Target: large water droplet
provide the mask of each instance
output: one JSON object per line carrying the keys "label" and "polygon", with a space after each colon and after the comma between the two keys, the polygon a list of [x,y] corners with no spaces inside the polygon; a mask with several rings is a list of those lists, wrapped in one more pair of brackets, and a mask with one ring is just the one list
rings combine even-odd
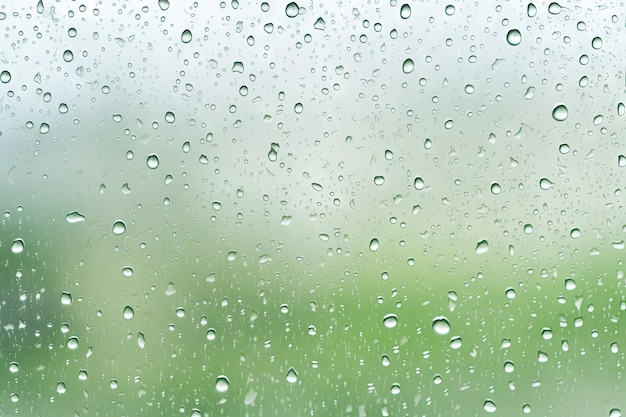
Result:
{"label": "large water droplet", "polygon": [[24,239],[18,238],[12,242],[11,247],[11,252],[15,254],[18,254],[23,252],[25,247]]}
{"label": "large water droplet", "polygon": [[622,415],[621,410],[616,408],[612,409],[611,409],[609,413],[609,417],[621,417]]}
{"label": "large water droplet", "polygon": [[70,337],[67,342],[66,345],[68,349],[73,350],[77,349],[79,345],[79,341],[77,337],[73,336],[74,337]]}
{"label": "large water droplet", "polygon": [[374,184],[378,186],[382,186],[383,185],[385,181],[385,177],[383,176],[375,176],[374,179]]}
{"label": "large water droplet", "polygon": [[9,71],[3,70],[5,71],[0,72],[0,82],[4,83],[8,83],[11,79],[11,74]]}
{"label": "large water droplet", "polygon": [[500,185],[496,182],[494,182],[493,184],[492,182],[490,189],[492,193],[492,194],[496,195],[500,194],[502,190]]}
{"label": "large water droplet", "polygon": [[314,25],[314,29],[319,30],[325,30],[326,26],[326,24],[323,18],[321,17],[320,17],[315,21]]}
{"label": "large water droplet", "polygon": [[159,165],[159,159],[157,155],[153,153],[151,154],[149,154],[146,160],[146,165],[151,169],[156,169]]}
{"label": "large water droplet", "polygon": [[80,213],[77,211],[72,211],[66,215],[66,221],[71,224],[77,223],[85,221],[85,216]]}
{"label": "large water droplet", "polygon": [[379,242],[377,238],[372,238],[369,244],[369,247],[370,251],[374,252],[378,250],[379,248]]}
{"label": "large water droplet", "polygon": [[189,43],[192,39],[192,32],[188,29],[186,29],[182,32],[181,37],[181,41],[184,43]]}
{"label": "large water droplet", "polygon": [[560,13],[562,9],[561,5],[555,2],[553,2],[549,4],[548,8],[548,12],[551,14],[556,15]]}
{"label": "large water droplet", "polygon": [[486,253],[489,249],[489,245],[487,240],[482,240],[478,242],[475,249],[476,253],[480,255]]}
{"label": "large water droplet", "polygon": [[536,6],[532,3],[529,3],[527,7],[527,16],[532,18],[536,16],[537,10]]}
{"label": "large water droplet", "polygon": [[436,333],[440,335],[445,335],[449,333],[451,328],[448,319],[444,316],[438,316],[433,319],[432,327],[435,332]]}
{"label": "large water droplet", "polygon": [[19,371],[19,364],[16,362],[11,362],[9,365],[8,370],[9,368],[9,372],[14,373],[20,372]]}
{"label": "large water droplet", "polygon": [[294,2],[291,2],[286,5],[285,11],[285,15],[286,13],[287,17],[294,18],[299,15],[299,8],[298,4]]}
{"label": "large water droplet", "polygon": [[65,62],[70,62],[72,61],[74,56],[73,57],[73,52],[70,50],[65,50],[63,54],[63,58]]}
{"label": "large water droplet", "polygon": [[401,388],[400,384],[396,383],[394,383],[391,385],[390,392],[392,395],[396,395],[400,394],[401,390]]}
{"label": "large water droplet", "polygon": [[72,297],[70,293],[68,292],[62,292],[61,299],[61,304],[64,305],[71,305],[72,303]]}
{"label": "large water droplet", "polygon": [[174,113],[170,111],[167,111],[164,118],[167,123],[174,123],[176,118]]}
{"label": "large water droplet", "polygon": [[506,40],[510,45],[515,46],[519,45],[521,43],[522,37],[521,32],[517,29],[512,29],[508,31],[506,36]]}
{"label": "large water droplet", "polygon": [[168,10],[168,9],[170,5],[169,0],[158,0],[158,4],[161,10],[165,11]]}
{"label": "large water droplet", "polygon": [[411,9],[410,5],[405,3],[405,4],[402,5],[400,9],[400,15],[402,19],[408,19],[411,15]]}
{"label": "large water droplet", "polygon": [[414,180],[414,188],[418,190],[422,190],[425,186],[425,184],[424,180],[420,177],[416,177]]}
{"label": "large water droplet", "polygon": [[541,178],[539,184],[541,189],[544,190],[548,190],[554,187],[554,183],[553,183],[549,180],[546,178]]}
{"label": "large water droplet", "polygon": [[626,156],[624,155],[618,155],[618,166],[621,167],[626,167]]}
{"label": "large water droplet", "polygon": [[568,115],[568,111],[567,107],[563,104],[558,104],[560,105],[555,106],[552,111],[552,117],[557,121],[563,121],[567,119]]}
{"label": "large water droplet", "polygon": [[398,319],[396,315],[394,314],[386,314],[383,319],[383,323],[386,328],[392,328],[396,327],[398,323]]}
{"label": "large water droplet", "polygon": [[269,161],[274,162],[277,160],[277,154],[279,150],[280,146],[278,143],[271,143],[270,151],[268,153],[268,157]]}
{"label": "large water droplet", "polygon": [[36,10],[38,14],[42,14],[44,11],[44,5],[42,0],[39,0],[36,6]]}
{"label": "large water droplet", "polygon": [[494,413],[496,410],[496,405],[494,401],[492,400],[486,400],[483,405],[484,410],[489,413]]}
{"label": "large water droplet", "polygon": [[86,370],[82,369],[81,369],[78,374],[78,378],[79,380],[84,381],[88,379],[88,374]]}
{"label": "large water droplet", "polygon": [[132,307],[127,305],[127,306],[124,307],[123,314],[123,318],[126,320],[132,320],[134,317],[134,311]]}
{"label": "large water droplet", "polygon": [[545,352],[539,351],[538,352],[537,361],[541,363],[544,363],[548,361],[548,356]]}
{"label": "large water droplet", "polygon": [[455,14],[455,6],[451,4],[445,7],[445,11],[444,9],[446,15],[451,16]]}
{"label": "large water droplet", "polygon": [[570,232],[570,237],[574,239],[576,239],[580,237],[581,236],[581,232],[580,229],[577,228],[573,228]]}
{"label": "large water droplet", "polygon": [[407,74],[411,73],[414,69],[415,65],[414,66],[414,61],[410,58],[406,58],[408,59],[405,59],[402,65],[402,71],[406,74]]}
{"label": "large water droplet", "polygon": [[505,361],[504,364],[504,371],[507,373],[511,373],[514,371],[515,367],[513,362],[511,361]]}
{"label": "large water droplet", "polygon": [[206,336],[207,340],[212,341],[216,339],[216,330],[213,328],[211,328],[207,330],[207,332]]}
{"label": "large water droplet", "polygon": [[119,235],[123,234],[126,230],[126,226],[124,222],[120,220],[117,220],[113,225],[112,230],[113,234],[118,235]]}
{"label": "large water droplet", "polygon": [[516,296],[516,292],[514,288],[510,287],[505,290],[505,295],[507,299],[511,300],[515,298]]}
{"label": "large water droplet", "polygon": [[591,44],[593,49],[594,49],[598,50],[602,48],[603,44],[603,41],[601,37],[594,37]]}
{"label": "large water droplet", "polygon": [[296,383],[298,379],[298,374],[296,370],[292,367],[290,367],[288,371],[286,376],[286,380],[290,383]]}
{"label": "large water droplet", "polygon": [[144,349],[145,347],[145,337],[143,333],[142,332],[138,332],[137,338],[137,342],[140,349]]}

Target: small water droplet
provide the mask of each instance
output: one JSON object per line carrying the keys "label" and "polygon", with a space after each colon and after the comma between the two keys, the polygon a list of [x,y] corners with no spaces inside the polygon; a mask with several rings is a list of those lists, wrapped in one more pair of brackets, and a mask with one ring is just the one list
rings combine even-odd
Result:
{"label": "small water droplet", "polygon": [[507,373],[511,373],[514,371],[515,367],[513,362],[509,361],[505,361],[504,364],[504,371]]}
{"label": "small water droplet", "polygon": [[544,352],[540,351],[538,351],[537,360],[538,362],[543,363],[547,362],[549,359],[548,355]]}
{"label": "small water droplet", "polygon": [[152,169],[156,169],[159,165],[159,159],[157,155],[153,153],[151,154],[149,154],[146,160],[146,165],[147,163],[148,168]]}
{"label": "small water droplet", "polygon": [[65,50],[63,54],[63,58],[65,62],[70,62],[72,61],[74,56],[73,57],[73,52],[70,50]]}
{"label": "small water droplet", "polygon": [[164,118],[167,123],[174,123],[176,118],[174,113],[170,111],[167,111]]}
{"label": "small water droplet", "polygon": [[11,247],[11,252],[15,254],[19,254],[23,252],[25,247],[25,243],[23,239],[19,238],[17,238],[12,242]]}
{"label": "small water droplet", "polygon": [[64,382],[58,382],[56,388],[57,393],[62,394],[64,394],[66,391],[66,387]]}
{"label": "small water droplet", "polygon": [[66,345],[68,349],[73,350],[77,349],[79,345],[79,341],[77,337],[73,336],[68,339]]}
{"label": "small water droplet", "polygon": [[621,167],[626,167],[626,156],[624,155],[619,155],[618,158],[618,166]]}
{"label": "small water droplet", "polygon": [[44,5],[42,0],[39,0],[36,6],[36,9],[37,13],[42,14],[44,11]]}
{"label": "small water droplet", "polygon": [[496,182],[494,182],[493,184],[492,182],[490,189],[492,194],[496,195],[500,194],[502,190],[500,185]]}
{"label": "small water droplet", "polygon": [[189,43],[192,39],[192,32],[188,29],[186,29],[182,32],[181,37],[181,41],[184,43]]}
{"label": "small water droplet", "polygon": [[213,328],[211,328],[207,330],[207,332],[206,336],[207,340],[212,341],[216,339],[216,330]]}
{"label": "small water droplet", "polygon": [[369,250],[373,252],[377,251],[379,248],[379,242],[377,238],[372,238],[369,244]]}
{"label": "small water droplet", "polygon": [[474,86],[471,84],[467,84],[466,86],[465,84],[464,90],[466,94],[473,94],[475,90]]}
{"label": "small water droplet", "polygon": [[127,306],[124,307],[123,314],[123,318],[126,320],[132,320],[134,317],[134,311],[132,307],[127,305]]}
{"label": "small water droplet", "polygon": [[532,18],[536,16],[537,10],[536,5],[535,7],[534,3],[529,3],[527,7],[527,16]]}
{"label": "small water droplet", "polygon": [[450,346],[453,349],[459,349],[461,346],[462,348],[462,342],[463,344],[461,337],[457,336],[456,336],[452,338],[451,337]]}
{"label": "small water droplet", "polygon": [[68,292],[62,292],[61,297],[61,304],[64,305],[71,305],[72,303],[72,297],[70,293]]}
{"label": "small water droplet", "polygon": [[294,2],[291,2],[286,5],[285,12],[285,14],[290,18],[295,18],[299,13],[299,8],[298,4]]}
{"label": "small water droplet", "polygon": [[9,71],[3,70],[5,71],[0,72],[0,82],[4,83],[8,83],[11,79],[11,74]]}
{"label": "small water droplet", "polygon": [[271,143],[270,150],[268,153],[268,158],[270,162],[275,162],[277,159],[278,152],[280,148],[280,145],[277,143]]}
{"label": "small water droplet", "polygon": [[551,329],[546,327],[544,327],[541,332],[542,337],[544,340],[548,340],[552,339],[553,335],[553,333]]}
{"label": "small water droplet", "polygon": [[424,189],[425,185],[425,184],[424,180],[420,177],[416,177],[414,180],[414,188],[418,190],[420,190]]}
{"label": "small water droplet", "polygon": [[575,290],[577,286],[575,280],[570,278],[567,278],[565,281],[565,289],[569,291]]}
{"label": "small water droplet", "polygon": [[576,239],[580,237],[581,236],[581,232],[580,229],[577,228],[573,228],[570,232],[570,237],[574,239]]}
{"label": "small water droplet", "polygon": [[132,267],[128,266],[124,267],[123,266],[122,272],[123,276],[128,278],[132,276],[134,272]]}
{"label": "small water droplet", "polygon": [[296,383],[298,379],[298,374],[296,370],[292,367],[290,367],[287,372],[286,377],[287,382],[292,383]]}
{"label": "small water droplet", "polygon": [[496,405],[494,401],[489,399],[485,401],[483,405],[484,410],[489,413],[494,413],[496,410]]}
{"label": "small water droplet", "polygon": [[554,187],[554,183],[553,183],[549,180],[546,178],[541,178],[539,184],[541,189],[544,190],[549,190]]}
{"label": "small water droplet", "polygon": [[510,45],[515,46],[519,45],[521,43],[522,37],[521,32],[517,29],[512,29],[508,31],[506,36],[506,40]]}
{"label": "small water droplet", "polygon": [[611,409],[609,413],[609,417],[621,417],[622,415],[621,410],[616,408],[612,409]]}
{"label": "small water droplet", "polygon": [[14,373],[20,372],[19,371],[19,364],[16,362],[11,362],[9,365],[8,370],[9,368],[9,372]]}
{"label": "small water droplet", "polygon": [[[617,112],[618,116],[624,116],[626,113],[626,106],[623,102],[619,102],[617,106]],[[1,75],[0,77],[1,79]]]}
{"label": "small water droplet", "polygon": [[391,364],[389,356],[385,354],[383,354],[382,357],[382,365],[386,367],[390,365]]}
{"label": "small water droplet", "polygon": [[565,154],[569,153],[570,148],[568,144],[564,143],[559,146],[559,151],[561,154]]}
{"label": "small water droplet", "polygon": [[390,150],[385,150],[385,151],[384,155],[386,160],[392,160],[394,156],[392,151]]}
{"label": "small water droplet", "polygon": [[326,28],[326,24],[323,18],[321,17],[320,17],[315,21],[314,25],[314,29],[319,30],[325,30]]}
{"label": "small water droplet", "polygon": [[374,184],[378,186],[382,186],[383,185],[385,181],[385,177],[383,176],[375,176],[374,179]]}
{"label": "small water droplet", "polygon": [[383,317],[383,323],[385,327],[390,329],[396,327],[398,323],[398,319],[396,315],[394,314],[388,314]]}
{"label": "small water droplet", "polygon": [[400,9],[400,15],[402,19],[408,19],[411,15],[411,9],[410,5],[405,3],[405,4],[402,5]]}
{"label": "small water droplet", "polygon": [[126,226],[124,222],[120,220],[117,220],[113,225],[112,230],[113,234],[118,235],[119,235],[123,234],[126,230]]}
{"label": "small water droplet", "polygon": [[303,104],[301,103],[296,103],[294,106],[294,112],[297,114],[301,114],[303,111]]}
{"label": "small water droplet", "polygon": [[244,71],[244,67],[243,63],[239,61],[235,61],[232,66],[231,70],[232,72],[243,73]]}
{"label": "small water droplet", "polygon": [[482,240],[478,242],[475,248],[476,253],[479,255],[486,253],[489,249],[489,245],[487,240]]}
{"label": "small water droplet", "polygon": [[516,296],[516,292],[514,288],[510,287],[505,290],[505,295],[507,299],[511,300],[515,298]]}
{"label": "small water droplet", "polygon": [[391,385],[390,392],[392,395],[396,395],[400,394],[401,390],[401,388],[400,384],[396,383],[394,383]]}
{"label": "small water droplet", "polygon": [[84,381],[88,379],[88,374],[86,370],[81,369],[78,374],[78,379],[82,381]]}
{"label": "small water droplet", "polygon": [[440,335],[445,335],[449,333],[451,329],[450,324],[448,320],[445,316],[438,316],[434,318],[432,323],[432,327],[435,332],[436,333]]}
{"label": "small water droplet", "polygon": [[85,221],[86,217],[77,211],[73,211],[67,214],[66,215],[66,221],[71,224],[77,223]]}
{"label": "small water droplet", "polygon": [[410,58],[406,58],[408,59],[405,59],[402,65],[402,71],[406,74],[412,73],[415,67],[414,61]]}
{"label": "small water droplet", "polygon": [[19,400],[19,395],[16,393],[12,393],[10,396],[10,401],[14,403],[17,403]]}
{"label": "small water droplet", "polygon": [[524,233],[529,234],[531,234],[533,231],[533,226],[530,224],[525,224],[523,228]]}
{"label": "small water droplet", "polygon": [[449,16],[451,16],[455,14],[455,6],[451,4],[445,7],[445,14]]}
{"label": "small water droplet", "polygon": [[50,130],[50,126],[48,123],[42,122],[40,125],[39,132],[42,134],[47,134]]}

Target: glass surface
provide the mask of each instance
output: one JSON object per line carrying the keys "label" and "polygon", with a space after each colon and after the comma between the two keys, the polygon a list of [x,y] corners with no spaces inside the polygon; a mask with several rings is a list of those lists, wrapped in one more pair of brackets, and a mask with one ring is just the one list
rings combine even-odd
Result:
{"label": "glass surface", "polygon": [[623,5],[617,3],[374,1],[321,2],[54,1],[0,3],[0,411],[1,415],[82,416],[422,416],[545,415],[618,417],[626,406],[624,364],[626,299],[624,285],[626,139]]}

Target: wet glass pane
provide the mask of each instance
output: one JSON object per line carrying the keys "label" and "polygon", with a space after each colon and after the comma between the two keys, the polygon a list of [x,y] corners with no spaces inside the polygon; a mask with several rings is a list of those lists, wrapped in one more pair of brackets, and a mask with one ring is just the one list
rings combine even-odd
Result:
{"label": "wet glass pane", "polygon": [[342,2],[44,1],[0,3],[0,369],[0,415],[240,416],[375,416],[590,415],[618,417],[626,407],[624,379],[624,272],[626,142],[623,5],[574,2],[399,2],[395,0]]}

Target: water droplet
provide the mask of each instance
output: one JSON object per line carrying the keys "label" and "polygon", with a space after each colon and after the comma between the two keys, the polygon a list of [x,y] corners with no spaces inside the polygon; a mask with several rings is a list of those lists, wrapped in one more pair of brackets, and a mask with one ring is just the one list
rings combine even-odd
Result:
{"label": "water droplet", "polygon": [[277,156],[280,146],[278,143],[271,143],[270,151],[268,153],[268,157],[269,161],[274,162],[277,160]]}
{"label": "water droplet", "polygon": [[373,252],[377,251],[379,248],[379,242],[377,238],[372,238],[369,244],[369,250]]}
{"label": "water droplet", "polygon": [[3,70],[5,71],[0,72],[0,82],[4,83],[8,83],[11,79],[11,74],[9,71]]}
{"label": "water droplet", "polygon": [[496,182],[494,182],[493,184],[492,182],[490,189],[492,193],[492,194],[496,195],[500,194],[502,190],[500,185]]}
{"label": "water droplet", "polygon": [[14,373],[20,372],[19,371],[19,364],[16,362],[11,362],[9,365],[8,370],[9,368],[9,372]]}
{"label": "water droplet", "polygon": [[563,104],[558,104],[560,105],[555,106],[552,111],[552,116],[554,120],[559,121],[563,121],[567,119],[568,115],[568,111],[567,107]]}
{"label": "water droplet", "polygon": [[164,11],[168,10],[168,9],[170,5],[169,0],[158,0],[158,4],[161,10]]}
{"label": "water droplet", "polygon": [[536,6],[532,3],[529,3],[527,7],[527,16],[531,18],[536,16],[537,10]]}
{"label": "water droplet", "polygon": [[420,190],[424,189],[425,185],[425,184],[424,180],[420,177],[416,177],[414,180],[414,188],[418,190]]}
{"label": "water droplet", "polygon": [[134,317],[134,311],[132,307],[127,305],[127,306],[124,307],[123,314],[123,318],[126,320],[132,320]]}
{"label": "water droplet", "polygon": [[118,387],[118,381],[116,379],[112,379],[109,384],[111,389],[117,389]]}
{"label": "water droplet", "polygon": [[326,28],[326,24],[323,18],[321,17],[320,17],[315,21],[314,25],[314,29],[319,30],[325,30]]}
{"label": "water droplet", "polygon": [[19,400],[19,395],[15,393],[12,393],[10,396],[10,401],[14,403],[18,402]]}
{"label": "water droplet", "polygon": [[232,66],[231,70],[232,72],[243,73],[244,71],[244,67],[243,63],[239,61],[235,61]]}
{"label": "water droplet", "polygon": [[486,253],[489,249],[489,245],[487,240],[482,240],[478,242],[477,243],[475,250],[478,255],[480,255]]}
{"label": "water droplet", "polygon": [[593,49],[594,49],[598,50],[602,48],[603,44],[603,41],[601,37],[594,37],[591,44]]}
{"label": "water droplet", "polygon": [[133,272],[133,268],[129,266],[125,266],[124,268],[123,266],[122,272],[123,276],[128,278],[133,276],[134,270]]}
{"label": "water droplet", "polygon": [[398,323],[398,319],[396,315],[394,314],[386,314],[383,319],[383,323],[385,327],[390,329],[396,327]]}
{"label": "water droplet", "polygon": [[626,156],[624,155],[619,155],[618,158],[618,166],[621,167],[626,167]]}
{"label": "water droplet", "polygon": [[483,405],[484,410],[489,413],[494,413],[496,410],[496,405],[494,401],[489,399],[485,401]]}
{"label": "water droplet", "polygon": [[287,373],[286,378],[287,382],[292,383],[293,383],[297,382],[298,378],[298,374],[296,370],[292,367],[290,367]]}
{"label": "water droplet", "polygon": [[207,340],[212,341],[216,339],[216,330],[213,328],[211,328],[207,330],[207,332],[206,336]]}
{"label": "water droplet", "polygon": [[396,395],[400,394],[401,390],[401,388],[400,384],[396,383],[394,383],[391,385],[390,392],[392,395]]}
{"label": "water droplet", "polygon": [[77,223],[85,221],[86,217],[77,211],[73,211],[67,214],[66,215],[66,221],[71,224]]}
{"label": "water droplet", "polygon": [[299,15],[299,8],[298,4],[294,2],[291,2],[286,5],[285,12],[287,16],[287,17],[294,18]]}
{"label": "water droplet", "polygon": [[544,190],[549,190],[554,187],[554,183],[553,183],[549,180],[546,178],[541,178],[539,184],[541,189]]}
{"label": "water droplet", "polygon": [[123,234],[126,230],[126,226],[124,222],[120,220],[117,220],[113,225],[112,230],[113,234],[118,235],[119,235]]}
{"label": "water droplet", "polygon": [[510,287],[505,290],[505,295],[507,299],[511,300],[515,298],[516,296],[516,292],[514,288]]}
{"label": "water droplet", "polygon": [[50,131],[50,127],[48,123],[43,122],[43,123],[40,124],[39,132],[42,134],[46,134]]}
{"label": "water droplet", "polygon": [[551,329],[546,327],[544,327],[541,332],[542,337],[544,340],[548,340],[552,339],[553,335],[553,333]]}
{"label": "water droplet", "polygon": [[609,417],[621,417],[622,415],[621,410],[616,408],[612,409],[611,409],[609,413]]}
{"label": "water droplet", "polygon": [[297,114],[301,114],[303,111],[303,104],[301,103],[296,103],[294,106],[294,112]]}
{"label": "water droplet", "polygon": [[73,57],[73,52],[70,50],[65,50],[63,54],[63,58],[65,62],[70,62],[72,61],[74,56]]}
{"label": "water droplet", "polygon": [[72,297],[70,293],[68,292],[62,292],[61,297],[61,304],[64,305],[71,305],[72,303]]}
{"label": "water droplet", "polygon": [[66,345],[68,349],[73,350],[77,349],[79,345],[79,341],[77,337],[73,336],[68,339]]}
{"label": "water droplet", "polygon": [[538,362],[543,363],[547,362],[549,360],[548,356],[545,352],[539,351],[538,350],[537,360]]}
{"label": "water droplet", "polygon": [[23,239],[19,238],[16,238],[12,243],[11,248],[11,252],[15,254],[19,254],[23,252],[25,247],[25,243]]}
{"label": "water droplet", "polygon": [[504,371],[507,373],[511,373],[514,371],[515,367],[513,362],[509,361],[505,361],[504,364]]}
{"label": "water droplet", "polygon": [[64,382],[58,382],[56,388],[57,393],[62,394],[64,394],[66,391],[66,387]]}
{"label": "water droplet", "polygon": [[523,228],[524,233],[529,234],[531,234],[533,231],[533,226],[530,224],[525,224]]}
{"label": "water droplet", "polygon": [[173,112],[169,111],[168,110],[165,114],[165,121],[170,124],[175,122],[175,115]]}
{"label": "water droplet", "polygon": [[375,176],[374,179],[374,184],[378,186],[382,186],[383,185],[385,181],[385,177],[383,176]]}
{"label": "water droplet", "polygon": [[410,5],[405,3],[405,4],[402,5],[400,9],[400,15],[402,19],[408,19],[411,15],[411,9]]}
{"label": "water droplet", "polygon": [[144,349],[145,347],[145,337],[143,333],[142,332],[138,332],[137,338],[137,342],[140,349]]}
{"label": "water droplet", "polygon": [[86,370],[82,369],[81,369],[78,374],[78,378],[79,380],[84,381],[88,379],[88,374]]}
{"label": "water droplet", "polygon": [[576,283],[574,279],[569,278],[565,280],[565,289],[569,291],[576,289]]}
{"label": "water droplet", "polygon": [[581,232],[580,229],[577,228],[573,228],[570,232],[570,237],[574,239],[576,239],[580,237],[581,236]]}
{"label": "water droplet", "polygon": [[465,84],[464,90],[466,94],[473,94],[475,90],[474,86],[471,84],[467,84],[466,86]]}
{"label": "water droplet", "polygon": [[551,14],[556,15],[560,13],[562,8],[561,5],[555,2],[553,2],[549,4],[548,8],[548,12]]}
{"label": "water droplet", "polygon": [[436,333],[440,335],[445,335],[449,333],[451,329],[450,324],[448,320],[445,316],[438,316],[434,318],[432,323],[432,327],[435,332]]}
{"label": "water droplet", "polygon": [[451,4],[445,7],[445,14],[449,16],[451,16],[455,14],[455,6]]}
{"label": "water droplet", "polygon": [[156,169],[159,165],[159,159],[157,155],[153,153],[151,154],[149,154],[146,160],[146,165],[147,163],[148,168],[152,169]]}
{"label": "water droplet", "polygon": [[394,156],[392,151],[390,150],[385,150],[385,151],[384,155],[386,160],[392,160]]}
{"label": "water droplet", "polygon": [[192,39],[192,32],[188,29],[186,29],[182,32],[181,37],[181,41],[184,43],[189,43]]}
{"label": "water droplet", "polygon": [[508,31],[506,36],[506,40],[510,45],[515,46],[519,45],[521,43],[522,37],[521,32],[517,29],[512,29]]}
{"label": "water droplet", "polygon": [[406,74],[412,73],[415,67],[414,61],[410,58],[406,58],[408,59],[405,59],[402,65],[402,71]]}
{"label": "water droplet", "polygon": [[385,354],[383,354],[382,357],[382,365],[386,367],[390,365],[391,364],[389,356]]}
{"label": "water droplet", "polygon": [[461,337],[457,336],[456,336],[452,338],[451,337],[450,346],[453,349],[458,349],[462,347],[462,342],[463,344]]}
{"label": "water droplet", "polygon": [[[617,106],[617,112],[618,116],[624,116],[626,113],[626,106],[623,102],[619,102]],[[1,80],[1,76],[0,74],[0,78]]]}
{"label": "water droplet", "polygon": [[36,9],[37,13],[42,14],[44,11],[44,5],[42,0],[39,0],[36,6]]}
{"label": "water droplet", "polygon": [[311,185],[314,190],[317,191],[322,191],[323,189],[322,185],[318,183],[312,183]]}
{"label": "water droplet", "polygon": [[569,152],[570,148],[568,144],[564,143],[559,146],[559,152],[562,154],[567,154]]}

